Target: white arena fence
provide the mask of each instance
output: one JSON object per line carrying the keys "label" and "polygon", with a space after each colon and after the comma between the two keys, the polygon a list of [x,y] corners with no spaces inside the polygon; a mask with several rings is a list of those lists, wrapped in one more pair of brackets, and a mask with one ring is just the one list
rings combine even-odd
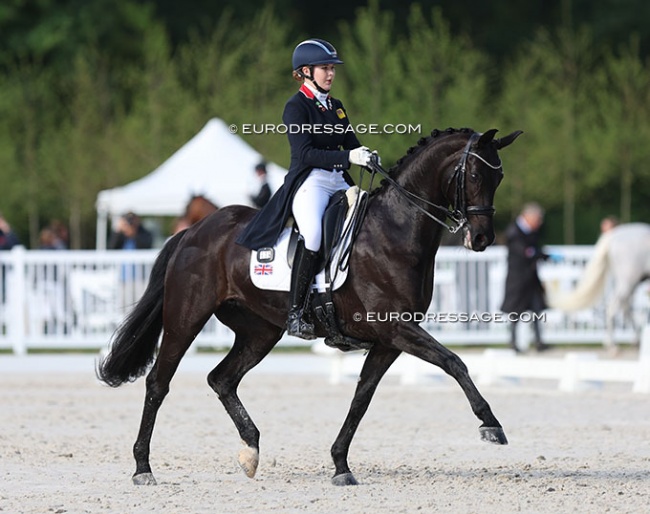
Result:
{"label": "white arena fence", "polygon": [[[17,247],[0,253],[0,349],[11,350],[16,354],[23,354],[33,350],[59,350],[104,349],[116,327],[144,291],[157,250],[131,251],[30,251]],[[434,297],[428,313],[419,313],[425,320],[420,324],[444,344],[461,345],[506,345],[509,339],[508,320],[485,322],[453,322],[454,317],[503,317],[498,308],[502,302],[506,270],[506,248],[495,246],[482,253],[474,253],[459,247],[442,247],[437,255]],[[549,343],[601,343],[605,329],[605,303],[606,294],[594,308],[569,314],[551,310],[546,311],[542,327],[544,340]],[[540,274],[550,295],[573,289],[593,251],[593,246],[555,246],[547,249],[564,257],[561,261],[541,263]],[[217,349],[231,346],[233,333],[213,317],[196,339],[193,348]],[[639,323],[645,323],[650,305],[647,283],[637,289],[633,301],[633,312]],[[631,342],[635,335],[620,315],[616,327],[617,342]],[[519,323],[521,346],[530,342],[531,328],[529,323]],[[309,342],[285,336],[280,344],[309,346]],[[441,322],[433,321],[432,314],[439,318],[441,313],[447,317]],[[374,313],[378,318],[388,313]]]}

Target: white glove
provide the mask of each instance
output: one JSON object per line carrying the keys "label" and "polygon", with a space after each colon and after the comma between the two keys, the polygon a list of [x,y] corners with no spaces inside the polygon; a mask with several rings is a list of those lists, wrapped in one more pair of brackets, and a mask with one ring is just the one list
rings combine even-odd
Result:
{"label": "white glove", "polygon": [[371,153],[367,147],[362,146],[357,148],[350,150],[349,155],[349,162],[352,164],[362,166],[366,166],[370,163]]}
{"label": "white glove", "polygon": [[378,165],[381,166],[381,158],[376,150],[375,150],[371,152],[376,158],[377,162]]}

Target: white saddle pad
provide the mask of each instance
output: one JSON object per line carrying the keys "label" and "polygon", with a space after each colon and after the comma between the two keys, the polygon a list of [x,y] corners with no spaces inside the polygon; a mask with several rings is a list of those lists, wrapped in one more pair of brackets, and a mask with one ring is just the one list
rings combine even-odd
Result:
{"label": "white saddle pad", "polygon": [[[251,252],[250,267],[250,274],[253,284],[260,289],[290,292],[291,270],[286,257],[292,228],[288,227],[283,230],[273,250],[262,249]],[[350,226],[358,196],[368,194],[355,186],[346,191],[349,207],[342,232],[343,236],[335,248],[330,266],[330,276],[332,280],[331,289],[336,290],[344,284],[348,274],[348,266],[339,266],[340,258],[350,245],[354,227]],[[325,279],[325,271],[323,270],[316,275],[313,287],[322,293],[329,285]]]}

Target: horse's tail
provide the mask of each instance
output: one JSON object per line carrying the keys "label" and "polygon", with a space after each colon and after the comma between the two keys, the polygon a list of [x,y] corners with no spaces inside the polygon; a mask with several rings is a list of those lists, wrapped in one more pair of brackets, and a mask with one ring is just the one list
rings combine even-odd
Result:
{"label": "horse's tail", "polygon": [[107,356],[100,361],[96,371],[97,377],[111,387],[117,387],[126,382],[132,382],[144,374],[153,360],[156,347],[163,325],[163,316],[164,280],[167,267],[185,232],[183,230],[171,238],[165,245],[157,257],[152,269],[147,287],[142,297],[116,331],[112,339],[110,350]]}
{"label": "horse's tail", "polygon": [[575,290],[568,294],[550,301],[551,307],[567,311],[573,311],[591,307],[599,298],[604,288],[608,264],[608,255],[610,247],[610,233],[605,233],[599,239],[595,247],[594,254],[585,269],[584,275],[579,282]]}

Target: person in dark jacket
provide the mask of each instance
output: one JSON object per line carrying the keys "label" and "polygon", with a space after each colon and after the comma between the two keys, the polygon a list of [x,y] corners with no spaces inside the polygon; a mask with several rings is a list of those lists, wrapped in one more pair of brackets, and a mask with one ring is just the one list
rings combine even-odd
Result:
{"label": "person in dark jacket", "polygon": [[[547,306],[543,286],[538,275],[537,266],[539,260],[549,258],[541,249],[539,238],[540,231],[544,218],[544,211],[538,203],[528,203],[523,208],[520,214],[516,219],[506,230],[506,242],[508,250],[507,275],[505,287],[505,296],[501,308],[503,312],[513,314],[515,318],[525,312],[541,313]],[[539,321],[533,316],[533,325],[535,337],[535,346],[538,351],[547,350],[548,346],[542,342],[540,332]],[[517,319],[512,319],[511,324],[511,338],[510,345],[515,351],[520,352],[516,339]]]}
{"label": "person in dark jacket", "polygon": [[268,202],[271,196],[271,190],[267,180],[267,171],[265,162],[261,162],[255,166],[255,172],[261,184],[259,191],[254,195],[250,196],[251,200],[255,207],[260,208],[264,207]]}
{"label": "person in dark jacket", "polygon": [[16,246],[20,244],[19,238],[17,236],[12,230],[10,225],[0,212],[0,250],[9,250]]}
{"label": "person in dark jacket", "polygon": [[118,219],[116,230],[111,236],[108,247],[111,249],[123,249],[127,250],[140,249],[151,249],[153,242],[153,236],[141,223],[140,218],[135,214],[130,212]]}
{"label": "person in dark jacket", "polygon": [[284,228],[289,217],[293,216],[301,234],[292,269],[289,316],[287,322],[287,334],[312,340],[315,336],[313,325],[302,319],[315,271],[317,255],[321,242],[321,224],[322,216],[330,198],[335,191],[349,188],[354,183],[346,170],[352,165],[368,166],[372,154],[368,148],[362,146],[351,128],[349,119],[341,101],[328,95],[335,77],[337,64],[343,64],[334,48],[329,42],[319,39],[309,39],[298,44],[292,55],[293,77],[303,83],[299,90],[286,102],[282,119],[287,131],[291,152],[290,166],[283,184],[264,207],[259,211],[237,239],[238,243],[252,250],[273,246]]}

